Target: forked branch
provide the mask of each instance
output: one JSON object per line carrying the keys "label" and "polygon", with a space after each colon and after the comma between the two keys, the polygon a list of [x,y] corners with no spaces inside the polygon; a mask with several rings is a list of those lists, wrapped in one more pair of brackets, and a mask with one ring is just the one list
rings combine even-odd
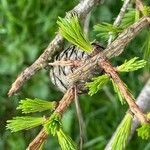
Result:
{"label": "forked branch", "polygon": [[150,121],[145,115],[135,102],[134,99],[133,99],[131,94],[127,88],[124,83],[120,78],[117,72],[116,71],[109,62],[106,58],[106,57],[102,55],[99,61],[99,64],[100,68],[104,69],[105,73],[107,73],[112,79],[116,84],[118,87],[120,91],[124,97],[124,98],[127,102],[131,111],[138,119],[141,123],[150,123]]}
{"label": "forked branch", "polygon": [[[63,97],[59,102],[58,105],[55,110],[54,113],[56,112],[62,114],[63,114],[63,113],[69,106],[74,99],[75,95],[75,91],[74,87],[70,87],[72,88],[69,88]],[[38,150],[46,139],[47,139],[48,135],[44,129],[44,127],[35,138],[29,145],[27,149],[28,150]]]}
{"label": "forked branch", "polygon": [[[28,67],[19,75],[14,83],[13,83],[11,88],[8,93],[8,96],[12,96],[13,95],[22,87],[24,83],[28,80],[38,71],[43,68],[47,65],[49,59],[51,59],[53,54],[57,51],[59,50],[60,52],[60,48],[63,43],[63,37],[58,34],[57,34],[53,40],[44,51],[41,55],[32,65]],[[85,18],[87,15],[92,9],[94,7],[101,1],[99,0],[86,0],[82,1],[69,12],[76,12],[81,20],[85,19]]]}
{"label": "forked branch", "polygon": [[[125,47],[140,31],[145,27],[150,24],[150,17],[144,17],[132,25],[130,26],[126,29],[117,37],[115,41],[114,41],[102,52],[104,56],[105,56],[109,59],[116,56],[120,55],[123,51]],[[97,54],[97,55],[90,59],[86,61],[86,63],[80,67],[76,69],[73,73],[68,76],[68,81],[70,81],[72,82],[68,84],[73,84],[82,79],[83,80],[87,79],[87,77],[91,74],[91,70],[96,66],[101,56],[101,54]]]}

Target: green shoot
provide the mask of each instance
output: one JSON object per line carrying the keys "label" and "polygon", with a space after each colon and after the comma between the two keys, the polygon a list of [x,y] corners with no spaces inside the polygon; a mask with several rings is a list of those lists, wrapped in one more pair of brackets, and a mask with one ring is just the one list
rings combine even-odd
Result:
{"label": "green shoot", "polygon": [[130,9],[125,15],[122,20],[122,21],[120,25],[120,27],[124,29],[131,25],[132,24],[136,21],[137,17],[136,14],[137,16],[136,11],[135,9]]}
{"label": "green shoot", "polygon": [[89,53],[92,51],[92,45],[91,45],[89,40],[88,39],[85,35],[82,29],[81,28],[78,18],[76,15],[70,16],[72,15],[68,15],[68,17],[63,19],[59,17],[59,21],[58,19],[57,23],[59,26],[59,30],[61,35],[65,38],[71,43],[75,45],[81,49]]}
{"label": "green shoot", "polygon": [[141,136],[141,138],[146,140],[150,138],[150,125],[148,124],[142,124],[142,126],[141,127],[137,129],[137,133],[140,138]]}
{"label": "green shoot", "polygon": [[26,113],[41,112],[47,110],[52,110],[50,109],[54,110],[56,106],[56,102],[51,102],[38,99],[37,98],[33,100],[33,99],[26,98],[26,100],[21,100],[19,103],[19,107],[18,105],[17,109],[21,109],[22,111],[22,113]]}
{"label": "green shoot", "polygon": [[117,70],[120,72],[128,72],[137,70],[144,67],[146,65],[146,61],[144,60],[138,60],[138,57],[135,57],[129,60],[130,61],[125,60],[125,61],[121,66],[117,67]]}
{"label": "green shoot", "polygon": [[111,79],[113,86],[115,92],[116,92],[121,103],[122,104],[126,103],[125,102],[124,99],[124,97],[120,91],[120,89],[119,89],[117,84]]}
{"label": "green shoot", "polygon": [[77,150],[77,147],[73,140],[72,141],[71,137],[69,137],[66,133],[65,134],[61,128],[57,131],[57,133],[58,141],[60,145],[62,150]]}
{"label": "green shoot", "polygon": [[62,125],[61,120],[61,115],[58,113],[53,113],[44,125],[45,131],[48,133],[53,135],[54,136],[55,136],[57,131],[59,130]]}
{"label": "green shoot", "polygon": [[23,129],[27,130],[38,126],[44,124],[46,120],[45,117],[34,117],[28,116],[25,116],[21,117],[15,117],[11,120],[9,120],[8,119],[6,128],[11,130],[11,132],[16,132],[21,130],[25,130]]}
{"label": "green shoot", "polygon": [[110,35],[108,34],[111,33],[114,39],[121,31],[122,33],[122,28],[113,26],[112,24],[106,23],[104,22],[100,24],[94,26],[94,31],[98,32],[97,36],[98,36],[107,41]]}
{"label": "green shoot", "polygon": [[109,33],[111,33],[113,37],[114,38],[126,28],[132,24],[137,20],[139,19],[139,15],[138,14],[135,10],[136,9],[131,9],[125,14],[124,18],[123,18],[121,23],[120,26],[116,27],[111,24],[107,23],[105,23],[105,22],[94,26],[94,31],[98,32],[97,35],[98,36],[105,40],[106,41],[107,41],[109,37]]}
{"label": "green shoot", "polygon": [[146,67],[149,71],[150,69],[150,32],[148,32],[146,38],[146,39],[142,48],[142,49],[144,52],[144,59],[147,60],[147,66]]}
{"label": "green shoot", "polygon": [[92,82],[88,82],[86,85],[87,88],[89,88],[89,90],[88,94],[92,96],[93,95],[96,93],[109,81],[110,77],[109,76],[105,74],[105,75],[100,76],[98,77],[92,78],[93,81]]}
{"label": "green shoot", "polygon": [[131,130],[132,116],[130,113],[127,113],[125,117],[119,126],[116,132],[115,133],[114,138],[111,144],[111,150],[123,150],[125,147],[127,143],[129,135]]}
{"label": "green shoot", "polygon": [[146,16],[150,16],[150,7],[148,6],[144,6],[143,15]]}
{"label": "green shoot", "polygon": [[140,12],[137,8],[135,11],[135,21],[138,21],[140,18]]}
{"label": "green shoot", "polygon": [[[150,138],[150,124],[142,124],[142,126],[141,127],[137,129],[137,133],[140,138],[141,136],[141,138],[146,140]],[[150,118],[150,113],[148,113],[147,117]]]}

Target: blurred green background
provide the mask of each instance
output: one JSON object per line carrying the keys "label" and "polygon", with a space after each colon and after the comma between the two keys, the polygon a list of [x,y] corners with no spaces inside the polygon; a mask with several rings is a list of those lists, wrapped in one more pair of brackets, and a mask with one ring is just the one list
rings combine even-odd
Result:
{"label": "blurred green background", "polygon": [[[47,46],[48,44],[53,38],[57,29],[56,21],[59,16],[64,17],[66,11],[68,11],[74,7],[78,2],[77,0],[70,1],[68,0],[0,0],[0,150],[24,150],[32,139],[33,139],[41,128],[38,128],[28,131],[13,133],[5,129],[6,124],[6,120],[10,119],[14,116],[21,114],[16,108],[20,99],[31,98],[35,98],[35,97],[47,100],[58,100],[62,97],[62,93],[57,90],[50,82],[48,75],[48,71],[43,70],[39,72],[30,80],[25,84],[19,93],[8,99],[7,93],[12,83],[20,72],[26,67],[30,65],[34,62]],[[127,110],[127,106],[121,106],[120,102],[112,89],[111,85],[109,85],[97,94],[91,97],[87,95],[81,96],[80,99],[81,106],[86,125],[87,135],[87,140],[84,146],[84,150],[102,150],[108,141]],[[92,40],[96,38],[95,34],[92,30],[94,25],[103,21],[111,23],[117,15],[123,2],[119,0],[106,0],[104,4],[95,8],[92,12],[89,35]],[[125,59],[129,59],[135,56],[142,57],[141,44],[145,39],[145,33],[143,30],[129,45],[121,56],[113,59],[114,64],[121,64]],[[65,130],[75,141],[79,141],[79,131],[75,109],[74,104],[72,105],[65,114],[63,120]],[[137,97],[145,82],[144,77],[145,71],[140,71],[121,75],[123,79],[129,87],[135,97]],[[138,150],[150,150],[150,141],[143,141],[135,134],[127,149],[132,150],[136,148]],[[56,139],[50,136],[45,145],[45,149],[57,150],[59,147]],[[106,43],[97,38],[97,40],[105,45]]]}

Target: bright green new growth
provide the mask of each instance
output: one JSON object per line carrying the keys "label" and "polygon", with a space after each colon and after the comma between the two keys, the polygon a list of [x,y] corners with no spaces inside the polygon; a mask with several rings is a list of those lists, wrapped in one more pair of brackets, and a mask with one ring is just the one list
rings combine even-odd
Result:
{"label": "bright green new growth", "polygon": [[76,146],[72,139],[67,135],[63,132],[62,128],[61,115],[58,113],[53,113],[49,119],[44,125],[45,132],[46,131],[48,134],[52,134],[54,137],[57,133],[58,140],[62,150],[77,150]]}
{"label": "bright green new growth", "polygon": [[64,19],[60,17],[59,16],[59,21],[58,19],[57,23],[59,26],[59,30],[61,35],[65,38],[71,43],[75,45],[81,49],[89,53],[92,51],[92,45],[91,45],[89,40],[88,39],[85,35],[82,29],[81,28],[79,21],[77,16],[75,15],[72,16],[68,14],[68,17],[64,18]]}
{"label": "bright green new growth", "polygon": [[128,72],[137,70],[144,67],[146,65],[146,61],[144,60],[138,60],[138,57],[135,57],[129,60],[130,61],[125,60],[125,62],[121,65],[118,67],[117,66],[117,71],[122,72]]}
{"label": "bright green new growth", "polygon": [[147,32],[146,37],[146,39],[143,45],[142,49],[144,52],[144,58],[147,62],[146,68],[149,70],[150,70],[150,32]]}
{"label": "bright green new growth", "polygon": [[128,9],[130,10],[126,13],[125,14],[123,18],[119,27],[121,27],[123,29],[127,28],[129,26],[135,22],[136,21],[138,20],[135,20],[140,18],[137,17],[136,10],[134,9]]}
{"label": "bright green new growth", "polygon": [[[150,138],[150,124],[142,124],[142,126],[141,127],[137,129],[137,133],[140,138],[141,136],[141,138],[146,140]],[[150,113],[148,113],[147,117],[150,118]]]}
{"label": "bright green new growth", "polygon": [[66,133],[65,134],[61,128],[57,131],[57,133],[58,141],[60,145],[62,150],[77,150],[77,147],[73,140],[72,141],[71,137],[69,137]]}
{"label": "bright green new growth", "polygon": [[97,37],[98,36],[105,40],[106,41],[107,41],[110,35],[110,32],[113,37],[114,38],[126,28],[132,24],[137,20],[139,19],[139,15],[138,17],[137,13],[135,9],[130,9],[125,15],[122,20],[120,26],[115,26],[111,24],[107,23],[105,23],[105,22],[94,26],[94,31],[98,32],[97,33]]}
{"label": "bright green new growth", "polygon": [[129,135],[131,130],[132,116],[130,113],[127,113],[123,120],[119,126],[116,132],[115,133],[114,138],[111,144],[111,150],[123,150],[125,147],[127,143]]}
{"label": "bright green new growth", "polygon": [[89,88],[89,90],[88,94],[92,96],[93,95],[96,93],[109,81],[110,77],[109,76],[105,74],[105,75],[100,76],[98,77],[92,78],[93,81],[92,82],[88,82],[86,85],[87,88]]}
{"label": "bright green new growth", "polygon": [[144,16],[150,16],[150,7],[148,6],[144,6],[144,8],[143,12]]}
{"label": "bright green new growth", "polygon": [[102,38],[107,41],[110,35],[109,34],[110,32],[114,39],[118,34],[118,33],[122,32],[122,28],[113,26],[112,24],[106,23],[104,22],[100,24],[94,26],[94,31],[99,33],[96,35]]}
{"label": "bright green new growth", "polygon": [[28,116],[25,116],[21,117],[15,117],[11,120],[9,120],[8,119],[6,128],[11,130],[11,132],[16,132],[22,130],[26,129],[24,130],[26,130],[36,127],[45,123],[46,119],[43,117],[34,117]]}
{"label": "bright green new growth", "polygon": [[45,131],[49,134],[53,134],[51,135],[55,136],[57,132],[61,127],[62,125],[61,119],[61,115],[58,113],[53,113],[44,125],[44,127]]}
{"label": "bright green new growth", "polygon": [[37,99],[37,98],[33,100],[34,99],[30,99],[26,98],[26,100],[21,100],[19,103],[19,107],[18,105],[17,109],[21,109],[22,111],[22,113],[26,113],[41,112],[47,110],[51,110],[55,109],[56,105],[56,102],[52,102],[46,101],[39,99]]}
{"label": "bright green new growth", "polygon": [[150,125],[148,124],[142,124],[142,126],[141,127],[137,129],[137,133],[140,138],[141,136],[141,138],[146,140],[150,138]]}
{"label": "bright green new growth", "polygon": [[[110,79],[110,78],[107,74],[103,75],[98,77],[96,77],[91,80],[93,80],[92,82],[88,82],[86,85],[86,86],[89,90],[88,94],[92,96],[93,95],[99,91]],[[145,60],[138,60],[137,61],[138,57],[134,57],[134,58],[128,61],[125,61],[125,63],[118,67],[117,66],[117,71],[121,72],[125,72],[134,71],[139,69],[145,66],[146,62]],[[121,92],[119,88],[118,89],[118,85],[111,79],[114,89],[114,90],[117,94],[122,105],[123,104],[125,103],[124,98],[124,97]],[[134,98],[131,93],[130,93],[133,99],[134,99]],[[125,84],[124,85],[127,87]]]}
{"label": "bright green new growth", "polygon": [[120,89],[119,89],[117,84],[112,80],[114,79],[111,79],[114,90],[118,96],[119,99],[122,105],[123,104],[125,103],[124,98],[124,97],[120,91]]}

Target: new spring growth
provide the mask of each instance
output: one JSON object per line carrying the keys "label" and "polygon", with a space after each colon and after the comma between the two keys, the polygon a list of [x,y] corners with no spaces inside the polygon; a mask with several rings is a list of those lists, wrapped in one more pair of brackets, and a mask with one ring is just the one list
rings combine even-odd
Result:
{"label": "new spring growth", "polygon": [[[122,105],[123,104],[125,103],[123,94],[121,92],[119,89],[118,85],[111,79],[111,80],[114,90],[118,97]],[[127,87],[125,84],[124,85]]]}
{"label": "new spring growth", "polygon": [[137,70],[144,67],[146,65],[146,61],[144,60],[137,60],[140,58],[137,57],[135,57],[129,60],[130,61],[125,60],[125,62],[121,65],[118,67],[117,66],[117,71],[120,72],[129,72]]}
{"label": "new spring growth", "polygon": [[110,77],[109,76],[105,74],[105,75],[100,76],[98,77],[92,78],[92,82],[88,82],[86,85],[87,88],[89,88],[89,90],[88,94],[92,96],[93,95],[97,93],[110,79]]}
{"label": "new spring growth", "polygon": [[61,116],[59,113],[56,113],[54,112],[47,121],[44,125],[44,127],[45,131],[49,134],[53,134],[51,135],[55,136],[57,131],[62,127]]}
{"label": "new spring growth", "polygon": [[129,135],[130,135],[131,127],[132,119],[132,115],[129,113],[127,113],[125,117],[122,121],[120,125],[115,133],[114,139],[111,144],[111,150],[123,150],[125,147],[127,143]]}
{"label": "new spring growth", "polygon": [[56,106],[56,102],[52,102],[39,99],[35,98],[37,99],[32,99],[26,98],[25,100],[21,100],[19,103],[19,106],[17,108],[18,110],[22,110],[22,113],[27,113],[40,112],[48,110],[54,110]]}
{"label": "new spring growth", "polygon": [[[108,83],[109,80],[110,82],[110,78],[112,83],[112,84],[114,88],[114,90],[117,94],[119,98],[119,99],[123,105],[125,103],[124,98],[124,97],[120,91],[117,84],[108,76],[110,75],[104,74],[104,75],[97,77],[93,78],[92,81],[87,83],[86,86],[89,90],[88,94],[92,96],[93,95],[97,93],[100,89],[102,89],[103,86]],[[146,65],[146,61],[144,60],[138,60],[138,57],[135,57],[131,59],[127,61],[126,61],[121,65],[115,68],[119,72],[128,72],[137,70],[145,66]],[[133,97],[131,93],[130,93],[132,97]],[[127,87],[125,84],[124,85]]]}
{"label": "new spring growth", "polygon": [[96,32],[96,36],[97,36],[104,40],[104,41],[108,41],[110,34],[108,33],[111,33],[113,37],[113,39],[117,37],[119,33],[120,33],[126,28],[130,25],[134,23],[135,22],[136,10],[134,9],[130,9],[125,15],[122,20],[120,26],[113,26],[112,24],[103,22],[94,26],[94,31]]}
{"label": "new spring growth", "polygon": [[150,16],[150,7],[148,6],[144,6],[143,14],[146,16]]}
{"label": "new spring growth", "polygon": [[66,18],[61,18],[60,16],[57,22],[57,23],[59,26],[59,31],[61,35],[65,38],[71,43],[75,45],[84,51],[87,51],[85,52],[90,53],[92,50],[92,46],[90,42],[84,33],[80,25],[77,15],[70,15],[68,14]]}
{"label": "new spring growth", "polygon": [[22,130],[26,130],[36,127],[45,123],[46,121],[45,117],[35,117],[27,116],[24,116],[20,117],[15,117],[11,120],[9,120],[8,119],[6,128],[11,130],[11,132],[16,132]]}
{"label": "new spring growth", "polygon": [[[150,125],[148,124],[142,124],[141,127],[138,128],[137,131],[138,136],[141,137],[141,138],[146,140],[150,138]],[[150,113],[149,114],[148,112],[147,117],[150,118]]]}
{"label": "new spring growth", "polygon": [[65,133],[64,133],[62,129],[60,128],[57,132],[58,141],[60,145],[62,150],[77,150],[77,147],[73,140]]}
{"label": "new spring growth", "polygon": [[109,34],[111,32],[113,36],[114,39],[121,31],[122,33],[122,28],[114,26],[111,24],[103,22],[103,23],[95,25],[94,27],[94,31],[97,32],[97,35],[95,35],[105,40],[106,42],[108,40],[109,36],[108,32]]}
{"label": "new spring growth", "polygon": [[[20,117],[15,117],[11,120],[9,120],[8,119],[6,128],[11,130],[11,132],[17,132],[17,131],[30,129],[40,125],[44,125],[46,122],[46,118],[44,117],[36,117],[26,116],[22,116]],[[51,102],[38,99],[28,99],[28,98],[25,100],[21,100],[19,103],[19,107],[18,105],[17,109],[21,109],[22,111],[22,113],[26,113],[41,112],[47,110],[52,110],[50,109],[54,110],[56,106],[56,102]]]}

